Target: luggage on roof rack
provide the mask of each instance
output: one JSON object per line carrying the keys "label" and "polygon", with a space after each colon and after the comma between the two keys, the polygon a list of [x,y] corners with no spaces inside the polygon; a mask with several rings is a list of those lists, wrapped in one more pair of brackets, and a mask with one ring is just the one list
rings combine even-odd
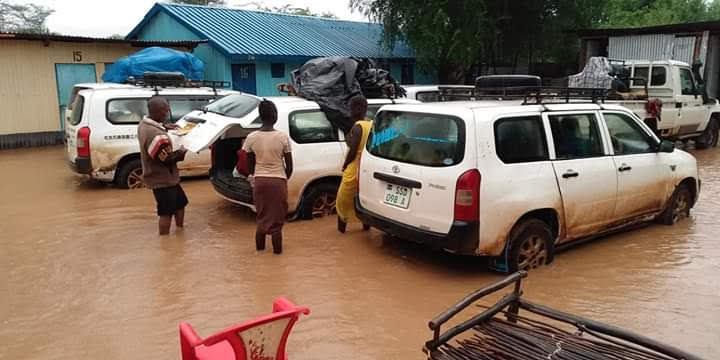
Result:
{"label": "luggage on roof rack", "polygon": [[192,88],[207,87],[212,88],[217,96],[217,88],[230,88],[230,83],[226,81],[202,80],[187,80],[183,74],[179,72],[145,72],[142,77],[138,78],[131,77],[127,79],[127,83],[132,85],[144,87],[152,87],[157,93],[162,88],[169,88],[173,87],[178,88]]}
{"label": "luggage on roof rack", "polygon": [[318,103],[328,120],[346,133],[352,128],[353,124],[350,120],[349,100],[355,96],[361,94],[368,98],[388,98],[392,99],[405,96],[405,91],[387,70],[377,68],[373,60],[350,57],[341,57],[337,56],[311,59],[300,67],[292,72],[292,84],[279,84],[278,90],[286,90],[290,93]]}

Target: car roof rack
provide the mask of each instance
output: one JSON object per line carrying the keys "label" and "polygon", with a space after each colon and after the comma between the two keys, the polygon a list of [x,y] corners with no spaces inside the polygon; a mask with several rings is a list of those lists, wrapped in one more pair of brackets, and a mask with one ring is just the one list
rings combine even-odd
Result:
{"label": "car roof rack", "polygon": [[141,78],[128,77],[127,83],[136,86],[153,88],[157,95],[162,88],[194,88],[207,87],[211,88],[216,96],[218,96],[217,89],[220,88],[228,88],[231,86],[230,82],[225,81],[207,80],[187,80],[183,74],[178,72],[145,72]]}

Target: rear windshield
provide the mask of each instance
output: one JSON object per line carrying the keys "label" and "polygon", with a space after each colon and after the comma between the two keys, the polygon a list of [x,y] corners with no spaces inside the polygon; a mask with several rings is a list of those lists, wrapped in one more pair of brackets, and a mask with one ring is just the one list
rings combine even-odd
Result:
{"label": "rear windshield", "polygon": [[420,165],[437,167],[452,166],[462,161],[464,153],[464,124],[458,119],[453,116],[392,111],[384,111],[377,116],[374,122],[373,132],[367,146],[369,152],[374,155],[391,160]]}
{"label": "rear windshield", "polygon": [[68,105],[68,109],[71,110],[72,110],[75,100],[79,92],[79,91],[84,90],[89,88],[83,87],[73,87]]}
{"label": "rear windshield", "polygon": [[206,107],[206,111],[234,118],[241,118],[253,111],[259,104],[260,100],[253,97],[241,94],[232,94],[224,97],[212,103]]}
{"label": "rear windshield", "polygon": [[84,103],[84,97],[82,96],[76,96],[73,104],[73,108],[71,113],[70,122],[71,125],[77,125],[81,122],[83,113]]}

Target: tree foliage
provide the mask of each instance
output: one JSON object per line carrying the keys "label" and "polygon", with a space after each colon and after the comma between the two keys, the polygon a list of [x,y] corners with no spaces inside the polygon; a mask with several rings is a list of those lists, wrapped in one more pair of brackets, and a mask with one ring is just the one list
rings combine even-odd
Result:
{"label": "tree foliage", "polygon": [[351,8],[362,12],[372,20],[382,24],[384,29],[383,43],[391,50],[400,39],[416,50],[418,62],[426,68],[438,70],[440,82],[454,83],[462,81],[464,76],[476,72],[479,64],[485,71],[501,66],[516,69],[520,58],[531,65],[536,62],[572,65],[577,59],[579,42],[574,30],[601,27],[628,27],[720,19],[720,0],[534,0],[530,1],[504,0],[425,0],[421,4],[414,0],[350,0]]}
{"label": "tree foliage", "polygon": [[461,82],[474,65],[494,66],[501,65],[515,67],[519,58],[567,61],[575,57],[567,30],[591,26],[596,19],[600,2],[593,0],[538,0],[534,1],[456,0],[425,0],[421,6],[414,0],[350,0],[351,8],[361,11],[372,19],[382,24],[384,28],[384,44],[391,49],[399,39],[405,41],[416,51],[418,61],[426,68],[439,69],[439,80],[443,83]]}
{"label": "tree foliage", "polygon": [[226,5],[226,0],[170,0],[170,3],[181,4],[199,5],[208,6],[222,6]]}
{"label": "tree foliage", "polygon": [[720,0],[709,1],[705,0],[608,0],[603,17],[595,26],[603,28],[636,27],[694,22],[714,20],[720,20]]}
{"label": "tree foliage", "polygon": [[11,32],[44,33],[48,32],[46,25],[47,16],[48,18],[55,10],[46,7],[34,4],[14,4],[4,0],[0,0],[0,31]]}

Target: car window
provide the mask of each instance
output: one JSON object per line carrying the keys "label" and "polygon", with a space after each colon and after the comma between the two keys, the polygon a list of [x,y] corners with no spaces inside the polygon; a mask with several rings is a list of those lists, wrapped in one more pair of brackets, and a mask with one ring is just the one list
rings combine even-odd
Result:
{"label": "car window", "polygon": [[661,86],[666,84],[667,75],[667,71],[665,67],[663,66],[653,66],[652,69],[651,79],[650,82],[650,86]]}
{"label": "car window", "polygon": [[177,121],[190,112],[195,110],[199,110],[205,107],[210,103],[211,97],[200,97],[196,98],[177,98],[179,99],[168,98],[171,112],[171,120],[173,123]]}
{"label": "car window", "polygon": [[557,159],[574,159],[600,156],[604,156],[604,153],[596,118],[594,114],[572,114],[570,115],[551,115],[549,118],[555,149]]}
{"label": "car window", "polygon": [[416,100],[423,102],[438,102],[439,100],[439,92],[437,91],[426,91],[424,92],[420,92],[416,93]]}
{"label": "car window", "polygon": [[549,160],[545,133],[543,127],[541,116],[525,116],[523,117],[504,118],[495,122],[495,135],[496,151],[499,158],[505,163],[511,164],[516,163],[540,161]]}
{"label": "car window", "polygon": [[75,100],[80,90],[81,91],[89,88],[85,87],[73,87],[70,98],[68,104],[67,108],[70,110],[72,110]]}
{"label": "car window", "polygon": [[233,95],[228,95],[206,106],[206,110],[213,113],[235,118],[241,118],[253,111],[259,105],[260,100],[254,97],[242,94],[231,94]]}
{"label": "car window", "polygon": [[[635,70],[633,77],[637,78],[641,78],[645,80],[647,82],[649,79],[649,67],[645,66],[636,66],[634,72]],[[633,86],[644,86],[644,84],[640,82],[633,82]]]}
{"label": "car window", "polygon": [[377,112],[382,105],[380,104],[376,104],[378,105],[368,105],[367,113],[366,117],[369,119],[374,119]]}
{"label": "car window", "polygon": [[84,108],[84,104],[85,98],[81,95],[76,97],[73,105],[73,109],[71,113],[70,122],[71,125],[77,125],[81,122],[83,114]]}
{"label": "car window", "polygon": [[387,159],[420,165],[438,167],[451,166],[461,162],[464,156],[464,125],[458,118],[450,116],[397,111],[384,111],[377,116],[374,122],[372,135],[368,140],[367,150],[373,155]]}
{"label": "car window", "polygon": [[107,120],[114,124],[138,124],[147,114],[147,99],[143,98],[138,98],[134,99],[113,99],[108,101],[106,112]]}
{"label": "car window", "polygon": [[300,144],[309,143],[335,142],[339,140],[338,132],[335,127],[331,124],[322,111],[306,111],[302,112],[297,112],[292,114],[289,121],[290,135],[295,142]]}
{"label": "car window", "polygon": [[615,155],[622,155],[643,153],[652,152],[654,147],[655,140],[645,133],[638,123],[634,119],[627,115],[618,113],[603,113],[609,131]]}
{"label": "car window", "polygon": [[692,75],[691,71],[689,69],[681,68],[680,71],[680,77],[681,83],[682,95],[695,95],[694,86]]}

